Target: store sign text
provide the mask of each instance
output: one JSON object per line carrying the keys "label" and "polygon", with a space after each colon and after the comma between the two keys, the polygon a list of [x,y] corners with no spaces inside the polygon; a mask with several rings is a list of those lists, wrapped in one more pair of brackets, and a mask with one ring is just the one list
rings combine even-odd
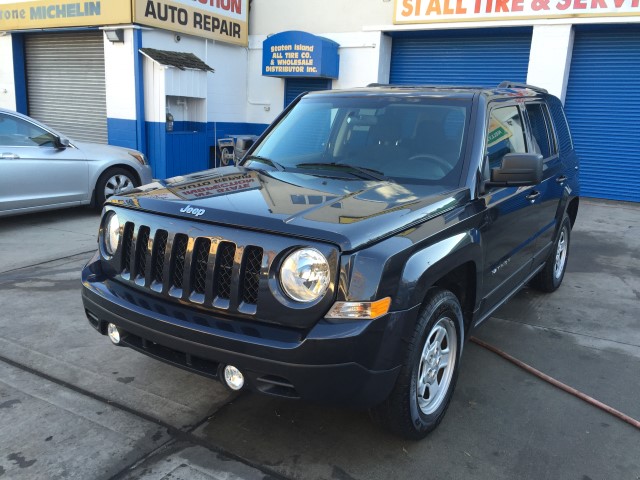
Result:
{"label": "store sign text", "polygon": [[270,47],[271,57],[269,64],[265,68],[266,73],[292,73],[290,72],[300,73],[317,74],[318,70],[315,64],[313,54],[315,45],[292,44],[294,45],[282,45],[274,46]]}
{"label": "store sign text", "polygon": [[71,1],[41,1],[28,0],[21,2],[0,4],[0,30],[18,30],[36,28],[106,24],[131,23],[130,11],[126,7],[130,5],[128,0],[99,0],[79,2]]}
{"label": "store sign text", "polygon": [[624,15],[640,15],[640,0],[397,0],[395,10],[394,23],[426,23],[442,21],[462,21],[503,20],[518,18],[549,18],[569,16],[601,16]]}
{"label": "store sign text", "polygon": [[246,8],[243,8],[243,4],[246,0],[169,0],[162,1],[141,0],[136,0],[134,22],[169,30],[214,39],[218,41],[243,45],[247,45],[247,21]]}
{"label": "store sign text", "polygon": [[[101,11],[101,6],[100,1],[95,1],[91,2],[77,3],[57,5],[30,7],[28,20],[36,20],[60,18],[72,17],[95,16],[99,16]],[[0,10],[0,16],[6,20],[13,19],[27,19],[26,8],[21,9],[5,10]]]}
{"label": "store sign text", "polygon": [[266,76],[285,77],[303,77],[338,78],[339,64],[338,44],[332,40],[301,31],[286,31],[269,36],[263,43],[262,74]]}

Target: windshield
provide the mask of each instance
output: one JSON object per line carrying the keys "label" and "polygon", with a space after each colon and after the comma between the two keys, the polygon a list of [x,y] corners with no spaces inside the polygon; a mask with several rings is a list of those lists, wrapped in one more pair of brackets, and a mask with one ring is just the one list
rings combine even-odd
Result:
{"label": "windshield", "polygon": [[333,97],[320,96],[303,98],[274,128],[246,160],[244,166],[262,168],[270,163],[281,168],[313,174],[335,174],[374,179],[387,178],[401,182],[457,186],[460,180],[468,126],[470,100],[399,96],[381,96]]}

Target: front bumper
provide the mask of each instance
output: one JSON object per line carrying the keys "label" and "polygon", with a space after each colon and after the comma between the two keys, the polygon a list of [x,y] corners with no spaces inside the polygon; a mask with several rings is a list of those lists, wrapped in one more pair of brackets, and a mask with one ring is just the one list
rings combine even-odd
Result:
{"label": "front bumper", "polygon": [[405,340],[410,337],[418,314],[418,307],[403,311],[393,312],[373,321],[347,321],[338,323],[321,320],[308,331],[259,322],[213,316],[196,309],[154,297],[127,287],[105,276],[96,255],[82,272],[82,296],[86,314],[92,326],[104,335],[107,323],[113,323],[126,332],[122,343],[145,354],[179,367],[216,379],[219,366],[232,364],[244,373],[246,388],[266,394],[330,404],[346,405],[364,408],[374,406],[388,397],[395,382],[403,359]]}

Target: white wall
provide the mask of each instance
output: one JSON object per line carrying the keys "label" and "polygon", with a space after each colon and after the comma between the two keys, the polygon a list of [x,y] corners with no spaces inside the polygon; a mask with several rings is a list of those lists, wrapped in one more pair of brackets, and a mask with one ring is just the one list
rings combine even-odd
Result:
{"label": "white wall", "polygon": [[190,69],[186,69],[182,70],[174,67],[170,67],[165,70],[165,81],[166,95],[202,98],[207,99],[207,72],[202,70]]}
{"label": "white wall", "polygon": [[534,25],[531,47],[527,83],[547,89],[552,94],[558,97],[564,102],[569,74],[573,45],[573,30],[571,24],[565,25]]}
{"label": "white wall", "polygon": [[394,0],[252,0],[249,17],[250,33],[254,35],[267,35],[289,30],[300,30],[318,34],[318,32],[354,32],[361,31],[363,26],[374,25],[390,24],[393,16]]}
{"label": "white wall", "polygon": [[216,73],[208,74],[208,102],[207,106],[209,121],[224,122],[247,122],[247,84],[249,80],[247,76],[247,48],[212,41],[208,42],[208,59],[206,63],[214,69]]}
{"label": "white wall", "polygon": [[165,68],[149,58],[144,57],[143,62],[144,92],[144,98],[145,120],[148,122],[165,122],[166,118],[165,70]]}
{"label": "white wall", "polygon": [[[195,96],[206,98],[206,122],[247,122],[247,98],[246,94],[247,74],[247,49],[202,38],[155,29],[143,31],[143,47],[171,51],[192,53],[214,69],[214,73],[194,72],[194,82],[198,82],[198,89],[194,83]],[[168,72],[166,87],[172,91],[166,91],[166,95],[184,95],[183,90],[178,91],[171,86],[176,84],[170,80],[173,75],[180,75],[184,72]],[[155,84],[154,89],[160,88],[159,79],[147,80],[147,75],[158,76],[159,72],[145,65],[145,91],[150,81]],[[150,121],[163,121],[166,112],[162,112],[162,120],[156,106],[152,113],[154,120],[146,119]],[[199,89],[205,76],[206,91]],[[145,110],[147,110],[147,98],[145,94]],[[203,117],[199,112],[198,117]]]}
{"label": "white wall", "polygon": [[262,43],[266,38],[266,36],[249,36],[248,64],[247,79],[247,121],[251,123],[260,123],[267,124],[271,122],[283,108],[284,102],[284,79],[273,77],[262,76]]}
{"label": "white wall", "polygon": [[335,41],[339,44],[340,65],[339,78],[333,81],[333,89],[363,87],[370,83],[375,83],[379,81],[379,73],[381,69],[380,58],[381,39],[382,35],[380,32],[354,32],[352,33],[332,33],[319,35]]}
{"label": "white wall", "polygon": [[168,31],[151,28],[144,28],[142,38],[142,48],[151,48],[170,51],[192,53],[202,60],[206,63],[206,40],[203,38],[182,34],[177,34]]}
{"label": "white wall", "polygon": [[134,28],[127,28],[124,32],[124,43],[112,43],[104,35],[105,72],[107,117],[111,118],[131,120],[136,120],[136,93],[134,51]]}
{"label": "white wall", "polygon": [[0,108],[4,108],[12,110],[16,110],[16,98],[14,74],[13,61],[13,49],[12,38],[10,33],[0,37]]}

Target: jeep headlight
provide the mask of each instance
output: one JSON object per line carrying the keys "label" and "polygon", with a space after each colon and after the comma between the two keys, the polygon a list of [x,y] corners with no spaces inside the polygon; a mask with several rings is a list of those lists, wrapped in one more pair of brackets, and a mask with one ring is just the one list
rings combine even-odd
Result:
{"label": "jeep headlight", "polygon": [[286,257],[282,265],[280,272],[280,282],[283,289],[287,296],[296,301],[301,302],[311,302],[321,297],[326,291],[330,282],[330,270],[329,265],[324,255],[316,249],[310,248],[303,248],[295,251]]}
{"label": "jeep headlight", "polygon": [[120,236],[120,225],[119,220],[115,212],[109,211],[106,215],[103,224],[103,244],[104,252],[109,256],[113,256],[115,253],[118,247]]}

